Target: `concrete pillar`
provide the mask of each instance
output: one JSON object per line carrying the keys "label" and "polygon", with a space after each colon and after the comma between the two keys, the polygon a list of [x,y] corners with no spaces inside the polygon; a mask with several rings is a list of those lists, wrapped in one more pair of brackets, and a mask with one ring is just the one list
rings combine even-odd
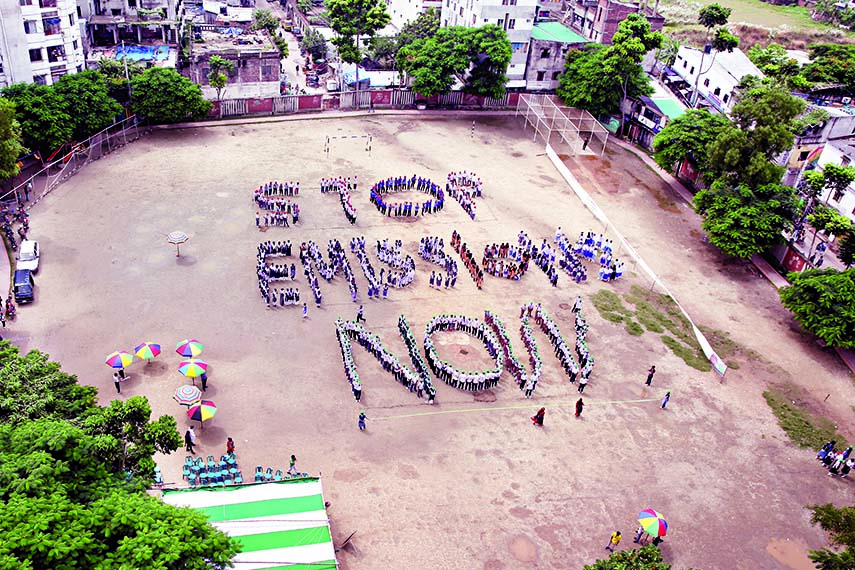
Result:
{"label": "concrete pillar", "polygon": [[116,25],[111,25],[111,30],[114,40],[114,44],[117,45],[119,44],[118,30],[118,26]]}
{"label": "concrete pillar", "polygon": [[142,43],[141,30],[142,29],[141,26],[135,26],[136,33],[137,37],[137,43]]}

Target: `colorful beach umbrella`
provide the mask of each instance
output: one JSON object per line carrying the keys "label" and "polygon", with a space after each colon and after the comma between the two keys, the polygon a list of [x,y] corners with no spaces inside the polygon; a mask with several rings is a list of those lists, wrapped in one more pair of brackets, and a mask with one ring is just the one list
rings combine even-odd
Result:
{"label": "colorful beach umbrella", "polygon": [[144,342],[135,347],[134,352],[137,357],[146,360],[150,360],[158,356],[161,352],[161,347],[158,343]]}
{"label": "colorful beach umbrella", "polygon": [[202,343],[195,339],[185,339],[176,344],[176,352],[183,357],[194,358],[202,353],[204,347]]}
{"label": "colorful beach umbrella", "polygon": [[199,402],[202,397],[202,393],[200,389],[191,385],[183,385],[177,389],[174,395],[174,399],[181,405],[191,406]]}
{"label": "colorful beach umbrella", "polygon": [[638,516],[638,522],[646,533],[653,537],[662,537],[666,535],[668,530],[668,524],[663,515],[660,513],[652,509],[647,509],[640,512]]}
{"label": "colorful beach umbrella", "polygon": [[206,362],[199,360],[192,359],[182,362],[180,365],[178,371],[185,376],[191,378],[196,378],[207,372],[208,365]]}
{"label": "colorful beach umbrella", "polygon": [[180,245],[186,242],[190,239],[185,232],[179,231],[173,231],[167,235],[167,242],[171,244],[176,245],[176,257],[180,257]]}
{"label": "colorful beach umbrella", "polygon": [[106,358],[105,363],[112,368],[119,369],[125,368],[133,362],[134,356],[126,351],[117,351],[112,353]]}
{"label": "colorful beach umbrella", "polygon": [[217,407],[215,403],[211,401],[202,400],[188,409],[187,415],[190,420],[204,422],[213,418],[217,412]]}

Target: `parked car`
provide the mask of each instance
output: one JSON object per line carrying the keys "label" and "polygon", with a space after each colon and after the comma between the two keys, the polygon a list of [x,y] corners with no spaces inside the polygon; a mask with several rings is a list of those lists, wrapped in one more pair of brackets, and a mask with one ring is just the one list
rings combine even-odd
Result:
{"label": "parked car", "polygon": [[15,300],[18,304],[25,304],[33,302],[34,298],[34,288],[35,284],[32,272],[28,269],[19,269],[14,271],[13,289]]}
{"label": "parked car", "polygon": [[40,254],[38,242],[34,240],[25,240],[21,242],[18,256],[17,269],[26,269],[31,271],[37,274],[39,267]]}

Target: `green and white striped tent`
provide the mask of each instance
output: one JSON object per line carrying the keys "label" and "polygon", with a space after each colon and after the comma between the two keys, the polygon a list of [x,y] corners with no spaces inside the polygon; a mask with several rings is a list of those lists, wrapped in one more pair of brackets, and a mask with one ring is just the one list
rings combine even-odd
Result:
{"label": "green and white striped tent", "polygon": [[257,570],[279,568],[294,570],[334,570],[337,566],[320,480],[316,478],[303,478],[283,481],[211,488],[163,491],[163,501],[172,505],[190,507],[205,513],[212,525],[241,542],[241,552],[234,557],[235,570]]}

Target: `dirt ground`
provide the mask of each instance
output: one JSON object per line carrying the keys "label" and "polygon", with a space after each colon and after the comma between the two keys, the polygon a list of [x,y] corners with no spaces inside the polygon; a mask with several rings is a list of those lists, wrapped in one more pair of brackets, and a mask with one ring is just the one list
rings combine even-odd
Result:
{"label": "dirt ground", "polygon": [[[416,257],[419,237],[460,232],[477,256],[488,242],[513,241],[521,228],[536,239],[551,238],[559,225],[569,234],[599,228],[519,122],[511,118],[477,118],[474,140],[470,138],[471,121],[377,115],[356,119],[327,119],[157,132],[86,168],[33,208],[32,234],[44,251],[34,305],[21,308],[10,337],[25,349],[40,347],[83,381],[99,387],[103,402],[116,397],[105,355],[147,340],[163,343],[165,352],[152,364],[133,363],[120,397],[145,394],[158,414],[174,414],[182,432],[189,421],[170,396],[183,382],[173,344],[188,335],[202,340],[211,370],[207,396],[219,405],[219,415],[200,432],[199,454],[222,454],[226,436],[234,437],[244,477],[251,480],[255,465],[286,468],[288,455],[296,453],[301,470],[322,475],[336,543],[356,531],[352,546],[338,554],[342,569],[455,569],[578,568],[602,556],[610,532],[621,529],[629,549],[638,510],[652,507],[666,514],[672,529],[661,550],[675,568],[734,569],[806,568],[804,550],[824,545],[823,532],[810,525],[806,503],[851,502],[850,482],[829,479],[808,452],[791,446],[760,395],[767,383],[788,380],[807,388],[834,418],[850,418],[854,389],[845,367],[798,332],[767,281],[723,260],[702,238],[696,216],[637,158],[614,146],[602,159],[568,159],[567,164],[699,323],[729,332],[734,341],[761,354],[773,364],[745,361],[723,381],[685,366],[655,335],[629,336],[623,328],[603,320],[587,300],[588,338],[596,363],[580,420],[571,411],[578,394],[563,376],[544,335],[537,331],[545,373],[531,401],[525,401],[506,373],[497,389],[472,396],[439,383],[437,406],[426,406],[386,375],[369,354],[357,346],[354,353],[365,388],[362,404],[355,403],[344,377],[334,331],[334,319],[357,313],[342,279],[321,283],[325,304],[302,319],[297,308],[268,310],[259,297],[255,272],[256,246],[263,239],[302,241],[399,238],[417,265],[416,283],[382,301],[367,301],[364,278],[353,255],[369,329],[407,362],[395,321],[404,313],[420,345],[425,324],[434,314],[451,312],[481,317],[487,308],[501,316],[519,352],[518,307],[530,299],[544,304],[572,343],[571,300],[609,286],[623,292],[646,281],[634,274],[613,286],[592,280],[580,286],[561,277],[557,289],[535,268],[520,283],[488,278],[482,291],[462,272],[455,291],[435,291],[427,283],[432,266]],[[475,170],[486,186],[475,222],[452,199],[441,213],[412,222],[383,219],[368,201],[367,184],[382,177],[417,173],[442,184],[449,170]],[[301,180],[303,221],[296,227],[256,231],[251,188],[271,179]],[[357,174],[362,186],[354,196],[359,222],[350,227],[335,196],[319,194],[320,177]],[[487,351],[469,336],[437,333],[441,354],[467,369],[482,364]],[[159,458],[166,480],[181,484],[181,453]],[[333,141],[329,160],[322,154],[325,135],[373,135],[370,157],[361,138]],[[192,236],[177,259],[164,234],[177,228]],[[528,418],[540,405],[548,408],[544,428],[534,428]],[[359,409],[366,409],[369,430],[360,434],[355,422]],[[643,387],[646,371],[654,362],[659,370],[651,389]],[[657,405],[667,389],[674,393],[667,411]],[[304,299],[311,296],[304,280],[299,281]]]}

